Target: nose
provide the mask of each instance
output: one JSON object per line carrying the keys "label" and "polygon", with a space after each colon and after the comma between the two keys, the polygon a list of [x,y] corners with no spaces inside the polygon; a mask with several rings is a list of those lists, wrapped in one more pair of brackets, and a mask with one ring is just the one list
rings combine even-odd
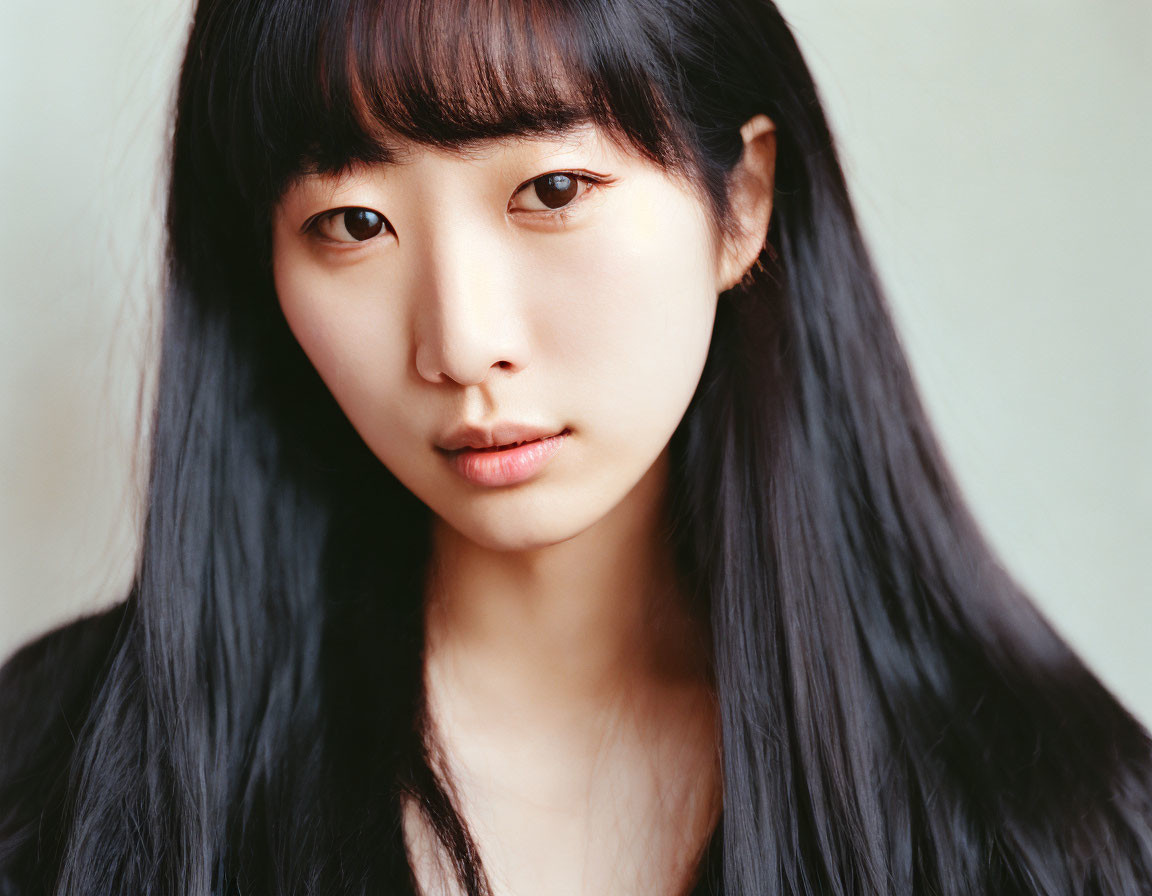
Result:
{"label": "nose", "polygon": [[515,261],[493,224],[478,222],[468,227],[458,220],[450,229],[446,227],[426,242],[427,252],[421,264],[425,272],[416,298],[415,327],[415,366],[420,376],[432,384],[449,380],[465,386],[482,383],[494,368],[516,372],[527,364],[527,349]]}

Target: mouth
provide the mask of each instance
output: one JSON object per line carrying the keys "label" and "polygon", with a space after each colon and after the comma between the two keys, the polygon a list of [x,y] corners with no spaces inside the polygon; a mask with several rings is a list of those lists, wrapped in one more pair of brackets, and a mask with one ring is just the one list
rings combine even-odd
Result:
{"label": "mouth", "polygon": [[495,453],[521,447],[568,435],[571,430],[566,428],[559,433],[549,436],[514,442],[507,444],[494,446],[483,448],[463,448],[448,452],[451,455],[457,455],[468,452],[475,453]]}
{"label": "mouth", "polygon": [[509,421],[499,421],[486,426],[474,424],[464,424],[439,439],[436,444],[441,451],[451,456],[464,449],[504,451],[569,432],[566,427],[560,434],[546,424],[542,425]]}
{"label": "mouth", "polygon": [[482,448],[467,447],[444,452],[447,460],[453,470],[472,484],[489,487],[507,486],[526,481],[534,477],[556,455],[570,435],[570,429],[566,428],[559,433],[545,437]]}

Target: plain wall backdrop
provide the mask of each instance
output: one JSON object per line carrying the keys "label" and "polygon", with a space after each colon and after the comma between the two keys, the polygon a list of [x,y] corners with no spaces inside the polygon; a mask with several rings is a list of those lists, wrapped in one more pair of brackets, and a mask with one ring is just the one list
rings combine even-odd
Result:
{"label": "plain wall backdrop", "polygon": [[[1051,620],[1128,706],[1152,721],[1152,222],[1152,5],[1143,0],[855,0],[781,1],[820,84],[863,224],[923,396],[957,476],[1000,557]],[[0,15],[0,177],[4,198],[0,242],[0,658],[43,630],[124,596],[134,563],[141,490],[133,475],[138,383],[154,352],[148,337],[158,303],[164,152],[171,94],[191,7],[187,0],[52,4],[7,0]]]}

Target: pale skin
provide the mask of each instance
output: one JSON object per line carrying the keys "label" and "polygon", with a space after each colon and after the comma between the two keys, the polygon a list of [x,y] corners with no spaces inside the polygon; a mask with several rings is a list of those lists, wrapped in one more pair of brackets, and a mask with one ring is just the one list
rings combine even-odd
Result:
{"label": "pale skin", "polygon": [[[429,712],[464,819],[473,833],[495,896],[684,893],[719,815],[722,785],[707,632],[688,610],[667,540],[668,441],[682,417],[703,370],[719,293],[741,281],[764,245],[771,213],[776,134],[769,118],[757,114],[740,129],[746,149],[733,175],[733,208],[743,233],[733,241],[718,237],[700,200],[686,185],[585,126],[562,138],[502,139],[464,157],[413,146],[398,165],[357,170],[344,178],[308,177],[290,189],[276,210],[272,266],[281,307],[297,339],[353,425],[376,455],[434,514],[432,565],[427,576],[425,667]],[[501,420],[570,429],[559,453],[534,478],[511,486],[482,486],[465,480],[446,463],[435,444],[460,423],[487,425]],[[405,832],[421,889],[428,894],[458,892],[415,810],[406,813]],[[540,177],[553,173],[586,174],[611,181],[576,193],[559,220],[537,190]],[[355,207],[378,217],[331,215],[303,234],[300,226],[321,212]],[[354,225],[382,217],[387,223],[375,236]]]}

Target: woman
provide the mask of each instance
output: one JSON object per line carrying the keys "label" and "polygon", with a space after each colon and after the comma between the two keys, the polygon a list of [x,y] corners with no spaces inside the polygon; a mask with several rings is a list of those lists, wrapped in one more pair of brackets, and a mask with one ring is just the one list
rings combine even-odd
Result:
{"label": "woman", "polygon": [[37,639],[6,664],[0,682],[0,893],[979,893],[1152,893],[1152,749],[1147,735],[1042,620],[983,543],[934,442],[863,247],[815,89],[789,31],[772,4],[419,0],[311,4],[204,1],[198,7],[178,90],[168,211],[169,275],[143,549],[135,584],[123,605]]}

